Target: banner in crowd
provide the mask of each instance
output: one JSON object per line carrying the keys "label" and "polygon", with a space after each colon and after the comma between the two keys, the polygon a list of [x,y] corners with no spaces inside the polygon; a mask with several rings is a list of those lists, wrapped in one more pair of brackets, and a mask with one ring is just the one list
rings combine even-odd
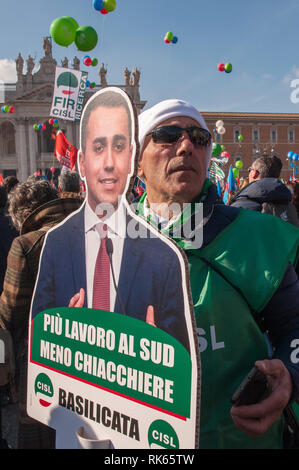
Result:
{"label": "banner in crowd", "polygon": [[67,169],[72,170],[76,164],[78,152],[78,149],[68,142],[64,134],[61,130],[58,130],[55,140],[55,145],[54,154],[58,160],[62,167],[66,167]]}
{"label": "banner in crowd", "polygon": [[58,446],[71,448],[84,446],[84,442],[94,441],[92,445],[107,448],[163,448],[170,449],[195,448],[194,432],[196,425],[196,394],[191,392],[196,388],[196,372],[192,366],[191,357],[186,348],[174,338],[161,330],[136,319],[114,313],[84,308],[58,308],[43,311],[34,318],[31,325],[30,364],[28,380],[28,412],[31,416],[56,429]]}
{"label": "banner in crowd", "polygon": [[71,121],[76,121],[79,123],[83,109],[88,73],[72,69],[68,69],[61,67],[56,67],[55,84],[51,110],[49,114],[53,117]]}

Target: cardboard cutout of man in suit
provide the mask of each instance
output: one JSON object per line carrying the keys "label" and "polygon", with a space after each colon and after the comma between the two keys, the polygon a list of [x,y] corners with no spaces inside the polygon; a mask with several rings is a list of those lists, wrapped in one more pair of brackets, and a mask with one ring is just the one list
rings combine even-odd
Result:
{"label": "cardboard cutout of man in suit", "polygon": [[[90,99],[85,108],[81,119],[80,136],[79,169],[87,188],[87,197],[81,208],[70,216],[62,223],[48,232],[41,256],[39,272],[32,303],[32,318],[45,309],[64,306],[93,307],[93,288],[95,265],[99,247],[102,242],[99,227],[104,221],[113,245],[111,280],[115,276],[115,284],[110,281],[109,310],[131,316],[159,327],[177,339],[189,350],[189,342],[185,316],[189,303],[184,286],[185,279],[183,259],[179,257],[171,242],[161,238],[143,221],[131,212],[125,197],[130,182],[130,178],[134,173],[134,159],[136,152],[136,131],[135,116],[131,100],[120,88],[109,87],[99,91]],[[139,225],[141,235],[131,238],[128,228],[132,222]],[[108,206],[108,216],[104,213]]]}

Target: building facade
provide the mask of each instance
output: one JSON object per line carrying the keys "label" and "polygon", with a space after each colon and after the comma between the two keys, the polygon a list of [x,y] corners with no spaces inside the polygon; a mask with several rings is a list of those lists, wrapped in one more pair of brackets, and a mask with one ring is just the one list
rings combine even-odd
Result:
{"label": "building facade", "polygon": [[[266,154],[271,155],[276,154],[281,160],[283,165],[281,177],[287,180],[292,176],[293,172],[287,159],[287,155],[290,150],[299,154],[299,114],[261,113],[230,113],[202,112],[203,116],[213,136],[214,141],[224,145],[230,156],[227,166],[231,163],[234,167],[235,163],[238,159],[243,161],[243,167],[240,171],[240,177],[244,177],[248,176],[248,169],[254,160],[260,155]],[[218,120],[222,120],[226,131],[224,135],[214,133],[215,125]],[[241,142],[238,138],[239,134],[244,138]]]}
{"label": "building facade", "polygon": [[[3,84],[4,91],[1,96],[1,106],[6,105],[14,106],[15,110],[13,114],[0,112],[0,173],[4,176],[15,175],[21,181],[25,181],[28,176],[39,170],[50,179],[51,173],[50,168],[54,166],[59,174],[59,163],[54,156],[55,139],[53,141],[53,127],[48,123],[53,94],[57,62],[52,55],[52,44],[50,38],[45,37],[43,41],[44,57],[40,60],[38,69],[35,73],[35,61],[30,55],[26,60],[26,67],[21,52],[16,60],[17,82],[13,84]],[[139,91],[140,71],[134,67],[132,71],[124,68],[124,84],[118,86],[127,92],[131,97],[139,113],[144,107],[147,101],[141,101]],[[69,142],[79,148],[79,123],[59,119],[59,127],[65,134]],[[100,89],[107,86],[107,69],[102,63],[99,72],[99,84],[95,88],[86,90],[85,103],[91,95]],[[76,56],[70,66],[66,57],[59,66],[80,70],[80,61]],[[46,125],[46,129],[42,131],[36,131],[33,126],[38,123]]]}

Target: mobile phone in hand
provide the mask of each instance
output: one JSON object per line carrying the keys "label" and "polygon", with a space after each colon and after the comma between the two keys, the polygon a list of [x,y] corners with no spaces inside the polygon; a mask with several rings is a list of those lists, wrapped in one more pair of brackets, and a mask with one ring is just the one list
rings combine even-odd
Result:
{"label": "mobile phone in hand", "polygon": [[242,382],[236,391],[231,398],[231,403],[235,406],[249,405],[258,403],[268,396],[270,394],[270,390],[266,375],[262,372],[255,366],[249,373]]}

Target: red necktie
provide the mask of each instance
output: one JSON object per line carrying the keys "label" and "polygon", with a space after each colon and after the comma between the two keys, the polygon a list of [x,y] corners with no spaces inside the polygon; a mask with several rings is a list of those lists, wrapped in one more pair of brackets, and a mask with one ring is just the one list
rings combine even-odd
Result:
{"label": "red necktie", "polygon": [[97,257],[94,274],[93,293],[93,298],[92,307],[98,309],[110,311],[110,264],[109,257],[106,250],[107,227],[106,223],[100,227],[99,231],[101,238],[101,242]]}

